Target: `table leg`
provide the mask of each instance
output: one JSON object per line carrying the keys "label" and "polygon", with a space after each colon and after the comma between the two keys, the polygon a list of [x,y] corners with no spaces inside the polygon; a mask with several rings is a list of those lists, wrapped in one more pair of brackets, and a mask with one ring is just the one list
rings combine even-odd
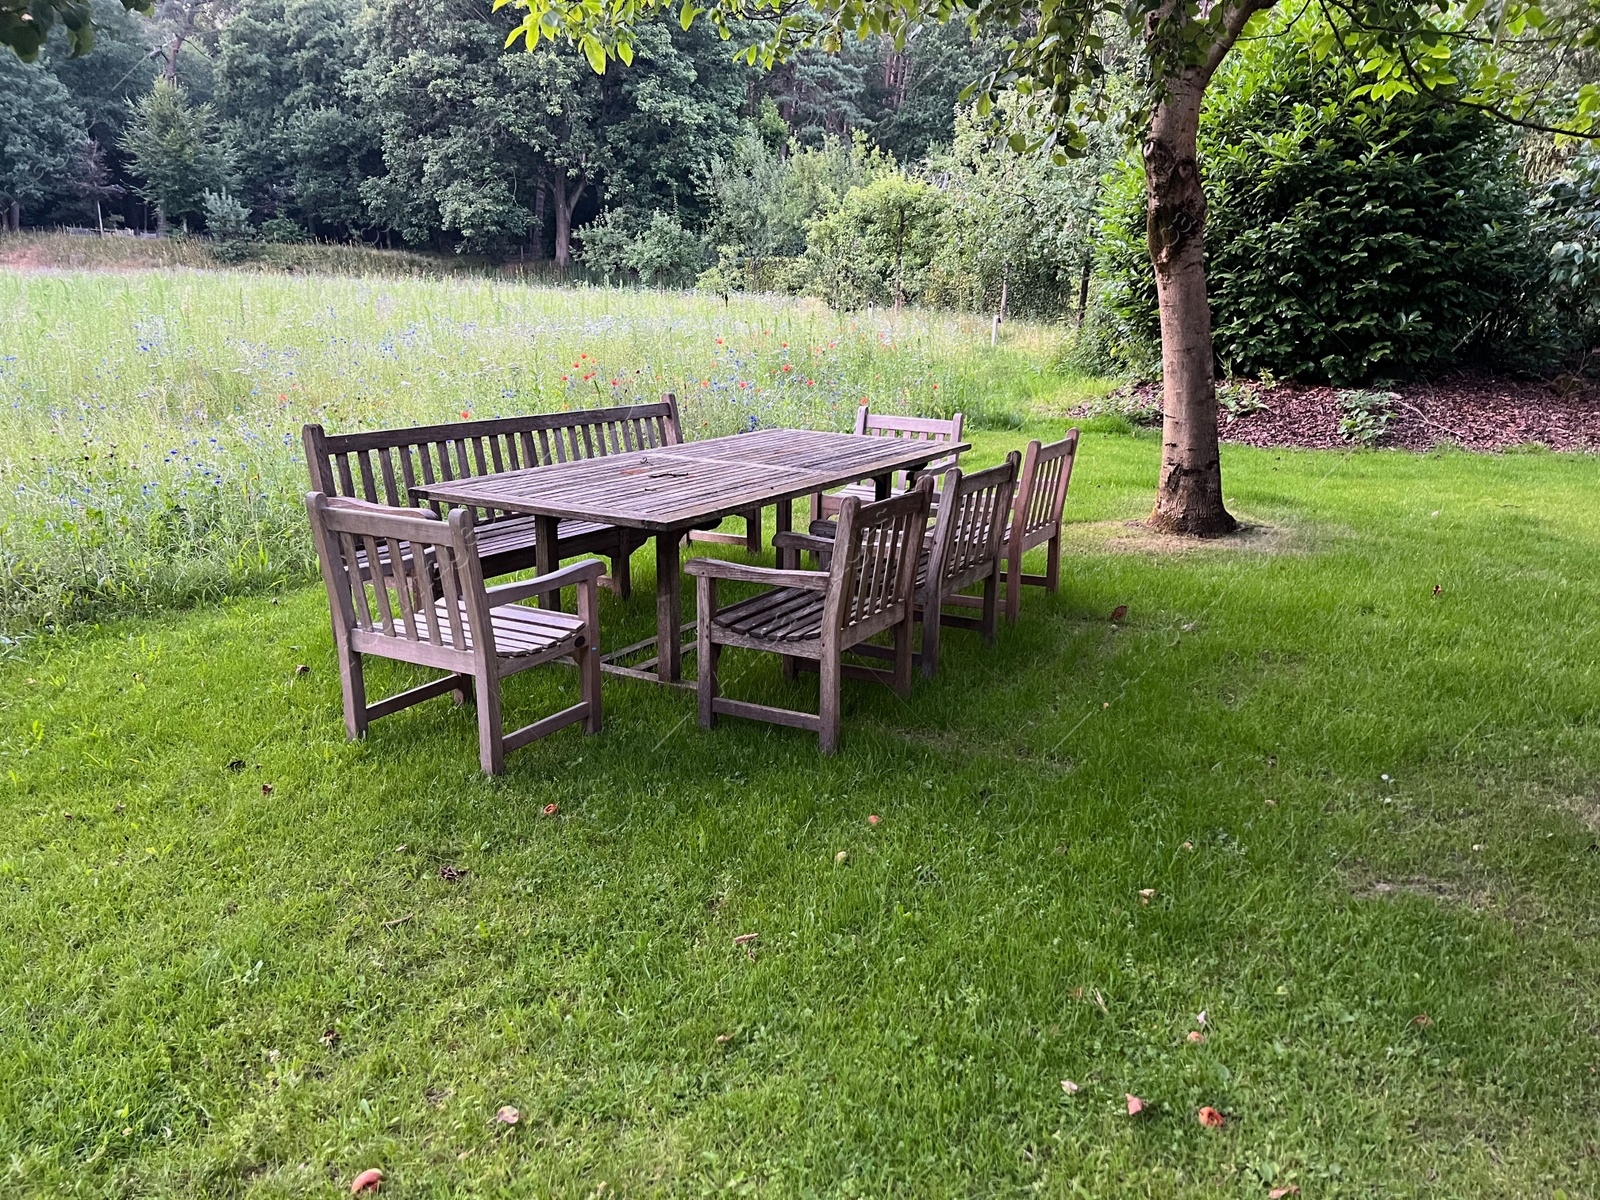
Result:
{"label": "table leg", "polygon": [[[551,573],[559,569],[558,518],[539,515],[535,517],[535,549],[537,574],[542,575]],[[539,601],[541,607],[557,611],[561,610],[561,594],[559,590],[540,594]]]}
{"label": "table leg", "polygon": [[656,535],[657,628],[657,676],[663,682],[678,682],[682,677],[680,633],[681,621],[681,560],[680,541],[683,535],[681,531],[661,532]]}
{"label": "table leg", "polygon": [[875,501],[887,500],[891,496],[892,473],[873,476],[873,482],[875,490]]}
{"label": "table leg", "polygon": [[789,550],[776,547],[777,534],[792,532],[792,499],[778,500],[775,511],[775,562],[778,569],[791,569],[792,565],[798,565],[798,555]]}

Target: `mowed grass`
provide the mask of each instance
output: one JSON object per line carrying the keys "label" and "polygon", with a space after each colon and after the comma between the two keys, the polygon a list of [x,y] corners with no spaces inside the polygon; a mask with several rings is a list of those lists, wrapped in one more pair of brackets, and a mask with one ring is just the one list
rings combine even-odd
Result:
{"label": "mowed grass", "polygon": [[[1295,1185],[1304,1197],[1600,1196],[1600,722],[1600,463],[1576,456],[1224,451],[1230,503],[1260,530],[1240,541],[1175,552],[1124,524],[1147,511],[1160,448],[1152,437],[1085,436],[1069,502],[1071,545],[1060,596],[1033,591],[994,648],[952,631],[942,673],[903,703],[884,688],[847,682],[844,750],[824,761],[806,734],[731,720],[700,731],[689,694],[608,679],[603,735],[563,734],[512,755],[503,780],[478,775],[472,716],[442,700],[378,723],[364,744],[345,743],[322,591],[305,586],[35,644],[0,669],[0,1178],[8,1194],[335,1196],[365,1167],[383,1168],[385,1196],[1262,1196]],[[729,652],[730,692],[809,704],[815,682],[784,683],[773,660]],[[507,689],[513,714],[543,712],[573,693],[570,672],[520,675]],[[651,626],[648,554],[639,555],[639,595],[603,609],[613,646]],[[1060,426],[979,435],[975,462]],[[1225,1114],[1221,1130],[1197,1122],[1202,1104]]]}

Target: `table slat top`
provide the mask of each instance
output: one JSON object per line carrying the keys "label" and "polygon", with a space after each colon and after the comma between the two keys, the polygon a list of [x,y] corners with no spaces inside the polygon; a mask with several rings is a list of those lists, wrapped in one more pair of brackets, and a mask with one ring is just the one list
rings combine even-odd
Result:
{"label": "table slat top", "polygon": [[968,444],[789,429],[770,429],[677,445],[413,487],[413,496],[441,502],[597,522],[652,531],[667,531],[894,471],[918,468],[937,458],[970,448]]}

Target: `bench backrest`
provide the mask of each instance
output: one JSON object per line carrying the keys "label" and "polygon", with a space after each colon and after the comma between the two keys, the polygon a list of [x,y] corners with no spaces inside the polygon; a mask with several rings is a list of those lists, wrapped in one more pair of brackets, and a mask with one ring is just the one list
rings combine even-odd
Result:
{"label": "bench backrest", "polygon": [[1022,455],[1012,450],[1001,465],[967,475],[953,467],[945,474],[930,553],[928,583],[942,593],[961,589],[986,575],[985,567],[998,569]]}
{"label": "bench backrest", "polygon": [[1019,549],[1027,549],[1053,536],[1059,530],[1080,432],[1073,427],[1061,441],[1046,445],[1031,440],[1024,455],[1016,496],[1010,537]]}
{"label": "bench backrest", "polygon": [[[410,507],[409,487],[682,443],[676,399],[670,392],[658,403],[591,409],[329,435],[319,423],[304,426],[303,439],[312,488],[329,496],[342,496],[394,507]],[[512,514],[486,508],[476,514],[483,523]]]}
{"label": "bench backrest", "polygon": [[[957,411],[949,420],[888,415],[872,413],[865,403],[857,408],[855,433],[860,435],[927,440],[937,442],[960,442],[963,430],[963,415]],[[960,453],[954,453],[931,461],[923,471],[933,474],[941,473],[958,462]]]}
{"label": "bench backrest", "polygon": [[458,670],[471,670],[469,646],[492,653],[492,634],[470,510],[461,509],[442,521],[425,509],[389,507],[311,492],[306,499],[324,580],[342,644],[355,642],[358,650]]}
{"label": "bench backrest", "polygon": [[932,476],[922,476],[911,490],[887,500],[865,504],[855,497],[846,498],[840,514],[824,612],[824,631],[837,630],[864,636],[902,620],[913,599],[917,564],[925,538],[932,493]]}

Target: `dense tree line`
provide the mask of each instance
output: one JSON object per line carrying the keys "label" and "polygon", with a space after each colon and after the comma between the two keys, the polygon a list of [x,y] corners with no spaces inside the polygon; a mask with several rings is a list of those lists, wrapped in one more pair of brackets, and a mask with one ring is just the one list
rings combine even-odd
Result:
{"label": "dense tree line", "polygon": [[[659,20],[639,27],[631,60],[597,74],[572,46],[505,49],[509,18],[474,0],[160,0],[148,19],[125,11],[121,0],[96,0],[97,43],[90,58],[74,57],[59,25],[35,64],[0,55],[0,195],[9,223],[204,230],[241,255],[259,240],[339,239],[540,261],[649,285],[811,293],[839,308],[920,303],[1071,321],[1082,330],[1071,353],[1094,370],[1154,367],[1158,308],[1146,240],[1144,167],[1117,130],[1092,124],[1071,159],[1037,152],[1053,120],[1037,100],[1002,92],[995,117],[1016,136],[1008,143],[958,95],[1000,52],[952,26],[925,26],[899,51],[883,38],[849,42],[838,54],[804,53],[768,72],[749,67],[707,24]],[[1316,57],[1317,20],[1286,17],[1231,59],[1205,107],[1198,140],[1210,211],[1208,247],[1217,370],[1361,384],[1439,370],[1471,357],[1498,367],[1539,367],[1582,356],[1600,341],[1600,209],[1594,157],[1424,97],[1372,95],[1358,65]],[[1593,61],[1574,59],[1574,82],[1593,73]]]}
{"label": "dense tree line", "polygon": [[0,119],[6,152],[0,166],[0,199],[11,225],[102,224],[142,229],[228,225],[241,204],[251,227],[270,238],[322,237],[571,262],[575,229],[613,211],[637,223],[658,210],[698,229],[710,212],[701,180],[710,162],[730,159],[741,136],[754,129],[780,149],[861,135],[908,161],[949,138],[958,90],[984,70],[984,50],[958,31],[930,30],[898,52],[884,39],[863,42],[844,55],[804,54],[774,73],[752,69],[709,30],[663,19],[644,28],[631,63],[598,76],[572,48],[505,49],[514,20],[485,1],[161,0],[149,18],[124,11],[120,0],[93,0],[97,38],[90,58],[72,58],[67,26],[57,25],[34,63],[0,57]]}

